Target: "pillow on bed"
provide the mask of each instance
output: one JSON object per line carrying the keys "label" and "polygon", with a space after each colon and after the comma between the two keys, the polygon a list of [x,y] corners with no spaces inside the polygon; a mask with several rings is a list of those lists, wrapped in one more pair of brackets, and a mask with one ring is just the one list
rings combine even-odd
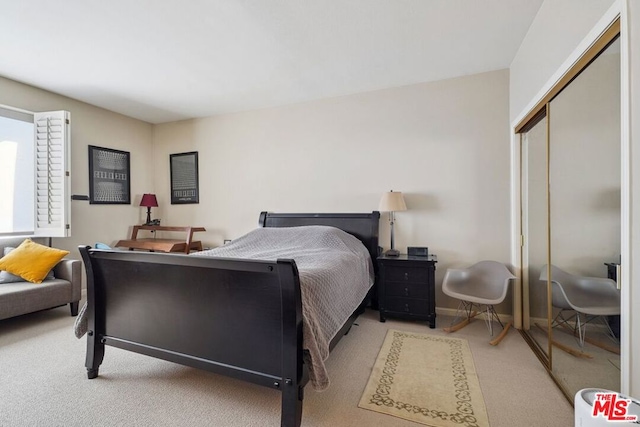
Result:
{"label": "pillow on bed", "polygon": [[52,268],[65,256],[70,252],[52,248],[35,243],[30,239],[26,239],[17,248],[7,251],[7,253],[0,261],[0,269],[33,283],[40,283],[45,279]]}
{"label": "pillow on bed", "polygon": [[[0,283],[8,283],[24,281],[22,277],[15,275],[3,270],[0,270]],[[52,268],[48,273],[44,280],[56,279]],[[13,247],[5,247],[4,249],[3,256],[5,256],[17,248]]]}

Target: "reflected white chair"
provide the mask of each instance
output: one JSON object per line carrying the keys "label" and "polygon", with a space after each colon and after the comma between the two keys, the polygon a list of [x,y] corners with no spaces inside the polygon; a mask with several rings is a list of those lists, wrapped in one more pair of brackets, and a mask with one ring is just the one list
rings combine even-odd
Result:
{"label": "reflected white chair", "polygon": [[485,260],[463,269],[448,269],[443,280],[442,290],[447,295],[460,300],[456,316],[450,328],[443,328],[447,332],[453,332],[467,325],[478,313],[473,310],[475,304],[480,311],[486,311],[486,316],[485,320],[491,336],[493,336],[493,320],[497,321],[503,329],[498,337],[491,341],[491,345],[497,345],[507,333],[511,323],[504,326],[495,311],[494,306],[502,302],[506,296],[510,281],[516,277],[501,262]]}
{"label": "reflected white chair", "polygon": [[[552,265],[551,270],[552,294],[552,306],[561,309],[552,322],[552,327],[559,326],[569,326],[577,336],[580,348],[584,347],[586,324],[596,319],[602,319],[611,337],[615,336],[604,316],[620,315],[620,292],[617,288],[616,282],[610,279],[604,278],[580,276],[574,275]],[[546,264],[541,270],[539,279],[543,282],[548,282],[548,268]],[[564,316],[567,312],[571,313],[568,318]]]}

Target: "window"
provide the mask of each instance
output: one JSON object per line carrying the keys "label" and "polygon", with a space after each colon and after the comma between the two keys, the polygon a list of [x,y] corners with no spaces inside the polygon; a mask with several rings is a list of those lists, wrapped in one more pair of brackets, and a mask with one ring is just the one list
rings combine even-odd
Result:
{"label": "window", "polygon": [[70,194],[69,129],[69,113],[64,111],[37,113],[33,113],[0,106],[0,195],[2,202],[0,209],[0,236],[17,235],[27,235],[47,237],[65,237],[70,235]]}

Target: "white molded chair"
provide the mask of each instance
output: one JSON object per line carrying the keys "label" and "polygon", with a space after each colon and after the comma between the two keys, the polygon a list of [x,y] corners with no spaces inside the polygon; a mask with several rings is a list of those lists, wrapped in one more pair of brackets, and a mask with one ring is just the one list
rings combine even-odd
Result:
{"label": "white molded chair", "polygon": [[[579,276],[571,274],[553,265],[551,269],[552,295],[552,306],[561,309],[552,323],[552,327],[566,325],[571,327],[570,321],[574,321],[572,329],[578,338],[580,347],[584,348],[584,343],[587,323],[599,318],[603,320],[611,336],[615,337],[607,321],[603,316],[620,315],[620,294],[615,281],[605,278]],[[548,275],[548,266],[546,264],[541,270],[539,280],[547,283]],[[572,312],[569,317],[565,317],[566,312]]]}
{"label": "white molded chair", "polygon": [[503,330],[497,338],[491,341],[491,345],[497,345],[506,334],[511,324],[503,325],[494,309],[494,305],[501,303],[505,298],[510,281],[516,277],[500,262],[485,260],[463,269],[448,269],[443,280],[442,290],[447,295],[460,300],[459,307],[451,327],[443,329],[448,332],[453,332],[467,325],[478,313],[473,311],[473,306],[477,305],[480,310],[486,312],[486,320],[490,335],[493,336],[492,320],[496,320],[501,326]]}

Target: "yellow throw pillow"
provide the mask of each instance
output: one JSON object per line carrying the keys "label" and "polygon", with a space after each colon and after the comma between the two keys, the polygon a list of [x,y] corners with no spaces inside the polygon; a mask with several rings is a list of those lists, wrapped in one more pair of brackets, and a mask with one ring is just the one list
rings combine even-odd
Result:
{"label": "yellow throw pillow", "polygon": [[69,254],[68,251],[51,248],[35,243],[30,239],[26,239],[15,249],[0,259],[0,269],[21,277],[26,280],[33,283],[41,283],[51,269],[65,256]]}

